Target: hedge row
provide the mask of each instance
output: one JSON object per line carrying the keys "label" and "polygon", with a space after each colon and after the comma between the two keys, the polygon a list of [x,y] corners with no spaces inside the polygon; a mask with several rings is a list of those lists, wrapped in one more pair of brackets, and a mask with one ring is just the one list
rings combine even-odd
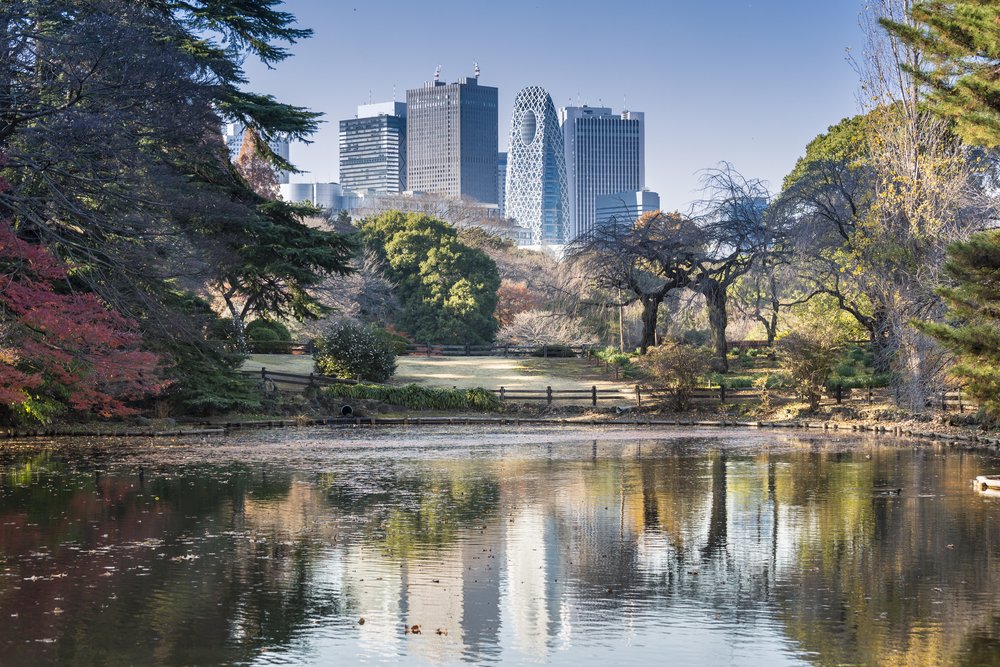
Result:
{"label": "hedge row", "polygon": [[458,410],[499,411],[501,404],[500,399],[492,393],[482,388],[476,388],[463,390],[459,389],[430,388],[412,384],[397,386],[388,386],[365,384],[355,385],[335,385],[323,390],[326,395],[336,398],[379,401],[412,409],[429,410]]}

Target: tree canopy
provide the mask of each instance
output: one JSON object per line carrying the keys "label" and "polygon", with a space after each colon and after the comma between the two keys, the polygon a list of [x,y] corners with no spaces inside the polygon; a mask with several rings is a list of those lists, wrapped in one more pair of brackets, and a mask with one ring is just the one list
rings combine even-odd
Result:
{"label": "tree canopy", "polygon": [[385,268],[386,277],[396,285],[401,310],[393,323],[397,329],[418,340],[447,343],[486,343],[494,341],[498,323],[494,317],[500,280],[495,262],[484,252],[461,243],[454,228],[438,219],[422,214],[390,211],[361,221],[360,228],[365,244]]}
{"label": "tree canopy", "polygon": [[967,143],[991,147],[1000,146],[1000,8],[994,0],[964,0],[960,1],[924,0],[913,5],[909,13],[912,23],[881,19],[882,26],[922,53],[924,66],[911,69],[911,74],[931,89],[925,101],[933,111],[953,121],[958,135]]}

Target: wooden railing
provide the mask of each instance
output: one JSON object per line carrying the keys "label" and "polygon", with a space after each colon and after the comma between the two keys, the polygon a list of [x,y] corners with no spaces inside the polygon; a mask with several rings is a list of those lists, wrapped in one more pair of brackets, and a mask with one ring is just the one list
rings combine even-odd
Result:
{"label": "wooden railing", "polygon": [[[490,391],[503,401],[544,401],[550,405],[557,401],[585,401],[596,407],[602,401],[633,401],[640,406],[644,400],[659,400],[672,398],[673,393],[670,389],[647,387],[637,384],[630,387],[608,388],[599,388],[595,385],[570,388],[554,389],[550,386],[534,389],[499,387]],[[315,374],[297,374],[272,371],[263,366],[259,371],[253,370],[240,371],[245,375],[255,377],[275,385],[289,385],[314,388],[342,384],[359,384],[359,380],[327,377]],[[719,386],[715,387],[702,387],[691,390],[689,400],[694,403],[717,402],[721,404],[760,400],[762,390],[754,388],[730,388]],[[870,404],[889,400],[888,390],[871,386],[859,388],[850,388],[837,385],[826,388],[825,399],[835,404],[852,403]],[[975,412],[979,406],[960,388],[938,392],[928,407],[939,407],[942,411]],[[794,390],[784,388],[769,390],[773,398],[792,399],[796,394]]]}

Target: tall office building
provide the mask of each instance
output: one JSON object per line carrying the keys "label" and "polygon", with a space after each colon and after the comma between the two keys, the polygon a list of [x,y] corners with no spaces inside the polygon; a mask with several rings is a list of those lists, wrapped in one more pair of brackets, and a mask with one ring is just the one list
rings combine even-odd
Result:
{"label": "tall office building", "polygon": [[434,194],[456,199],[463,198],[487,204],[497,204],[498,88],[479,85],[477,76],[450,84],[439,81],[436,73],[434,81],[407,92],[407,186],[409,190]]}
{"label": "tall office building", "polygon": [[658,193],[647,190],[629,191],[597,196],[595,206],[595,226],[601,226],[613,222],[620,225],[630,226],[634,223],[645,213],[653,212],[660,209],[660,199]]}
{"label": "tall office building", "polygon": [[406,190],[406,104],[400,101],[358,106],[357,118],[340,121],[340,184],[344,189],[362,192],[371,191],[378,193],[399,193]]}
{"label": "tall office building", "polygon": [[532,86],[521,90],[515,98],[511,127],[505,202],[506,215],[532,231],[533,243],[565,244],[568,228],[568,208],[564,146],[557,115],[549,94],[542,87]]}
{"label": "tall office building", "polygon": [[628,191],[644,190],[644,113],[624,110],[621,114],[614,114],[611,109],[583,106],[562,108],[558,113],[563,130],[570,212],[570,232],[567,240],[571,240],[593,228],[595,221],[595,209],[597,196]]}
{"label": "tall office building", "polygon": [[[235,161],[239,155],[246,132],[246,127],[238,123],[224,123],[222,129],[223,138],[228,148],[231,161]],[[287,162],[290,155],[288,140],[274,139],[269,144],[272,151]],[[286,184],[290,181],[288,172],[281,170],[275,172],[279,184]]]}
{"label": "tall office building", "polygon": [[505,206],[505,198],[508,152],[498,152],[498,204],[499,214],[501,218],[506,217]]}

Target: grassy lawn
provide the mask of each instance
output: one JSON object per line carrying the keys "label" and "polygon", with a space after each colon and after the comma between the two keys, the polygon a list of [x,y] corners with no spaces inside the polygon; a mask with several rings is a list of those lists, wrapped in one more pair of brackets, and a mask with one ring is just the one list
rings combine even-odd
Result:
{"label": "grassy lawn", "polygon": [[[595,385],[599,388],[615,388],[632,386],[625,382],[616,382],[603,369],[582,359],[562,359],[479,357],[435,357],[405,356],[397,359],[397,372],[390,384],[405,384],[412,383],[429,386],[468,388],[480,387],[494,389],[503,386],[509,389],[545,389],[548,385],[555,389],[578,389]],[[252,354],[243,365],[243,369],[259,371],[262,366],[272,371],[307,375],[314,370],[312,358],[308,356]]]}

